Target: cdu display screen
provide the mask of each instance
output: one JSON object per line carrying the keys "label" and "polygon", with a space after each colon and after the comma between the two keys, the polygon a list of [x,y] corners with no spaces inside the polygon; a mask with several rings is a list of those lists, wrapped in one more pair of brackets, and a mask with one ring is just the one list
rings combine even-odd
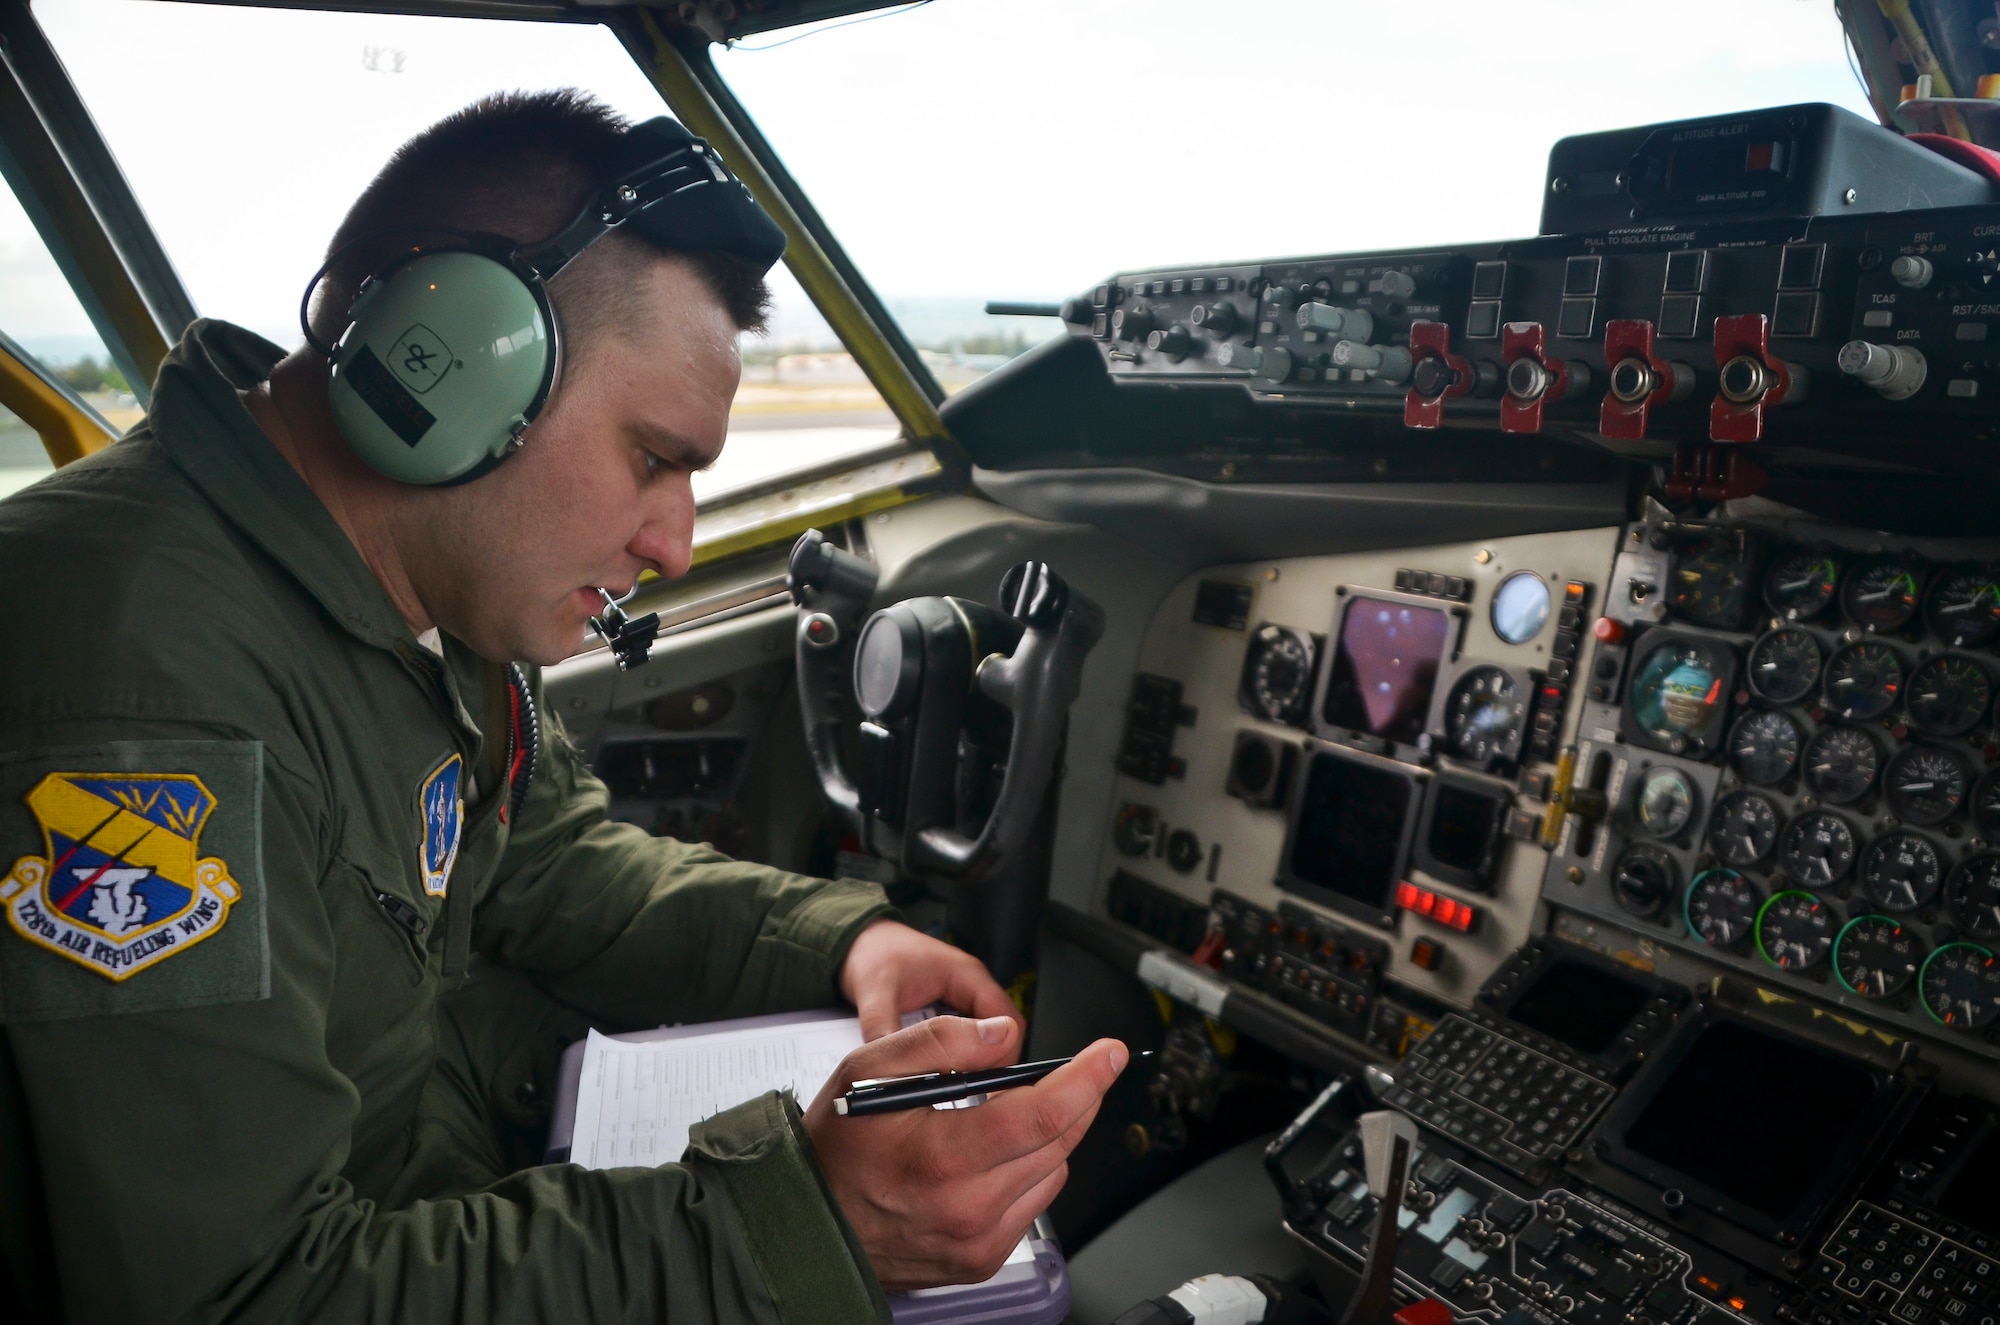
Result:
{"label": "cdu display screen", "polygon": [[1321,714],[1325,724],[1405,743],[1414,743],[1424,729],[1440,665],[1448,647],[1450,617],[1444,610],[1357,595],[1349,603],[1341,624]]}
{"label": "cdu display screen", "polygon": [[1337,906],[1347,901],[1364,913],[1383,913],[1407,857],[1408,824],[1418,805],[1419,787],[1409,775],[1390,765],[1322,751],[1313,755],[1298,803],[1286,879],[1280,886]]}

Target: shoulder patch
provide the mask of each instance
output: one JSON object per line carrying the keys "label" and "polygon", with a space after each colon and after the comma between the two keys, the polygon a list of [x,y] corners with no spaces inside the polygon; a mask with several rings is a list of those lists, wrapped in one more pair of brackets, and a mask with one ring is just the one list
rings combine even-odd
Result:
{"label": "shoulder patch", "polygon": [[433,896],[445,896],[459,849],[464,817],[464,803],[461,786],[463,765],[461,756],[452,754],[427,776],[420,788],[418,798],[422,821],[421,868],[426,893]]}
{"label": "shoulder patch", "polygon": [[[17,856],[0,883],[0,910],[20,944],[0,957],[0,1020],[24,1020],[197,1005],[261,997],[269,988],[260,860],[261,747],[251,742],[134,742],[0,759],[0,849],[37,837],[39,849]],[[228,933],[251,892],[249,933]],[[207,960],[189,955],[219,942]]]}

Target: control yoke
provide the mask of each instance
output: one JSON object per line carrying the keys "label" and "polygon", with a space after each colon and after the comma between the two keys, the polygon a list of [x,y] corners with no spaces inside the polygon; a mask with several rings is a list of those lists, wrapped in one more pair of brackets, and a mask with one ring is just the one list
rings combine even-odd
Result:
{"label": "control yoke", "polygon": [[[877,582],[876,568],[809,529],[792,548],[788,582],[799,611],[796,650],[805,734],[816,772],[829,800],[871,852],[899,864],[912,878],[975,882],[991,879],[1020,854],[1043,807],[1062,744],[1069,708],[1078,693],[1082,663],[1103,632],[1103,612],[1040,562],[1026,561],[1007,571],[998,589],[1002,610],[955,597],[910,598],[863,617]],[[844,687],[850,686],[861,711],[852,776],[842,755]],[[849,637],[853,642],[851,670],[845,663]]]}

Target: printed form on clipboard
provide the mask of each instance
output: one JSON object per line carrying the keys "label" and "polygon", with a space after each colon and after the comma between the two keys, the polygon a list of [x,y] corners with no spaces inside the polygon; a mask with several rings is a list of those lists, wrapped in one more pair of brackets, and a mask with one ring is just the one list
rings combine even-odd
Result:
{"label": "printed form on clipboard", "polygon": [[[574,1162],[586,1168],[651,1167],[680,1160],[693,1124],[770,1090],[791,1089],[802,1105],[809,1104],[846,1054],[863,1043],[858,1017],[835,1009],[675,1027],[611,1037],[594,1032],[564,1052],[545,1163]],[[1068,1312],[1070,1296],[1066,1264],[1051,1232],[1038,1220],[994,1277],[984,1283],[889,1294],[895,1325],[1057,1325]],[[906,1015],[905,1026],[935,1014],[926,1011]],[[975,1107],[983,1097],[977,1097],[944,1107]]]}

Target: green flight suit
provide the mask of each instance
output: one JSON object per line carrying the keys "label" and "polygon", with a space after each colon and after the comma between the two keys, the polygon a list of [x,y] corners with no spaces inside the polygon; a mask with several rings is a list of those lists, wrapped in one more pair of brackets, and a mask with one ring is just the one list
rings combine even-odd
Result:
{"label": "green flight suit", "polygon": [[602,1172],[558,1164],[509,1173],[560,1040],[590,1022],[616,1029],[830,1004],[852,938],[889,908],[873,885],[805,879],[607,821],[607,797],[545,708],[541,766],[522,811],[504,820],[507,692],[496,670],[447,637],[441,658],[414,639],[345,537],[238,400],[281,357],[278,348],[226,323],[196,322],[161,370],[149,419],[127,438],[0,505],[0,1038],[0,1257],[19,1303],[80,1322],[184,1319],[480,1321],[833,1322],[887,1320],[883,1292],[825,1186],[793,1100],[771,1094],[704,1123],[681,1164]]}

